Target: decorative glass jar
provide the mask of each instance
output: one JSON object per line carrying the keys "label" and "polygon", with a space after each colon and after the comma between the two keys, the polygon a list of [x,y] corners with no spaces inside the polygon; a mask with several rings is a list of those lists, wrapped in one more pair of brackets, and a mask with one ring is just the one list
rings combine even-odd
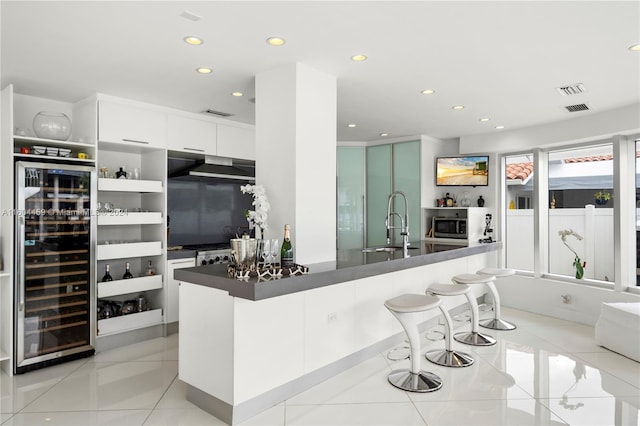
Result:
{"label": "decorative glass jar", "polygon": [[463,207],[469,207],[471,203],[470,198],[469,200],[468,192],[465,191],[461,200],[460,201],[460,206]]}
{"label": "decorative glass jar", "polygon": [[49,112],[44,111],[37,113],[33,120],[33,128],[36,135],[40,138],[67,141],[71,134],[71,122],[69,118],[66,114],[58,112]]}

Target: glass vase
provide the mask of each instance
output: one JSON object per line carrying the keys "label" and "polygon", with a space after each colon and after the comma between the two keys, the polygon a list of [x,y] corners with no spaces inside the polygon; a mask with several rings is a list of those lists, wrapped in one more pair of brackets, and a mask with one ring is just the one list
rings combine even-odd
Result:
{"label": "glass vase", "polygon": [[71,136],[71,120],[66,114],[58,112],[49,112],[44,111],[37,113],[33,120],[33,129],[38,138],[51,139],[65,141]]}

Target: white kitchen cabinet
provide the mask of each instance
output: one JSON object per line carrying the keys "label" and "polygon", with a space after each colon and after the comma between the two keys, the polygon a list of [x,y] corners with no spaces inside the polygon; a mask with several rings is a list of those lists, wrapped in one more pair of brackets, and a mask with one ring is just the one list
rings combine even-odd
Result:
{"label": "white kitchen cabinet", "polygon": [[166,112],[140,106],[106,100],[99,100],[98,107],[98,141],[103,142],[109,142],[162,148],[166,147],[167,133],[167,116]]}
{"label": "white kitchen cabinet", "polygon": [[173,259],[168,261],[167,274],[168,275],[167,282],[167,287],[165,305],[165,323],[169,324],[179,321],[179,281],[173,278],[174,270],[196,266],[196,258],[187,258],[185,259]]}
{"label": "white kitchen cabinet", "polygon": [[216,155],[217,149],[217,124],[208,120],[177,115],[169,114],[168,120],[167,148],[173,150],[214,155]]}
{"label": "white kitchen cabinet", "polygon": [[217,156],[226,157],[251,160],[255,160],[255,131],[250,128],[240,127],[218,124],[217,131]]}

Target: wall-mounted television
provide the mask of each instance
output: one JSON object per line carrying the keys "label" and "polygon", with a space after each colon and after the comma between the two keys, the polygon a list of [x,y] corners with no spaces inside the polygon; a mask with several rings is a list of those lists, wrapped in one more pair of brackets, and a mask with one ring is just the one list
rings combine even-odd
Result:
{"label": "wall-mounted television", "polygon": [[488,186],[489,156],[459,156],[457,157],[438,157],[436,160],[436,186]]}

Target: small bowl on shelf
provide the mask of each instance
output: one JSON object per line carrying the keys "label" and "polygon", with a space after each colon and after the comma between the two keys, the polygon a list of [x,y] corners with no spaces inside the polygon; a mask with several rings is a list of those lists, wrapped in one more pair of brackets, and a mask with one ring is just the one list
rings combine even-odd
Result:
{"label": "small bowl on shelf", "polygon": [[43,146],[33,146],[31,149],[31,153],[37,155],[47,155],[47,147]]}

